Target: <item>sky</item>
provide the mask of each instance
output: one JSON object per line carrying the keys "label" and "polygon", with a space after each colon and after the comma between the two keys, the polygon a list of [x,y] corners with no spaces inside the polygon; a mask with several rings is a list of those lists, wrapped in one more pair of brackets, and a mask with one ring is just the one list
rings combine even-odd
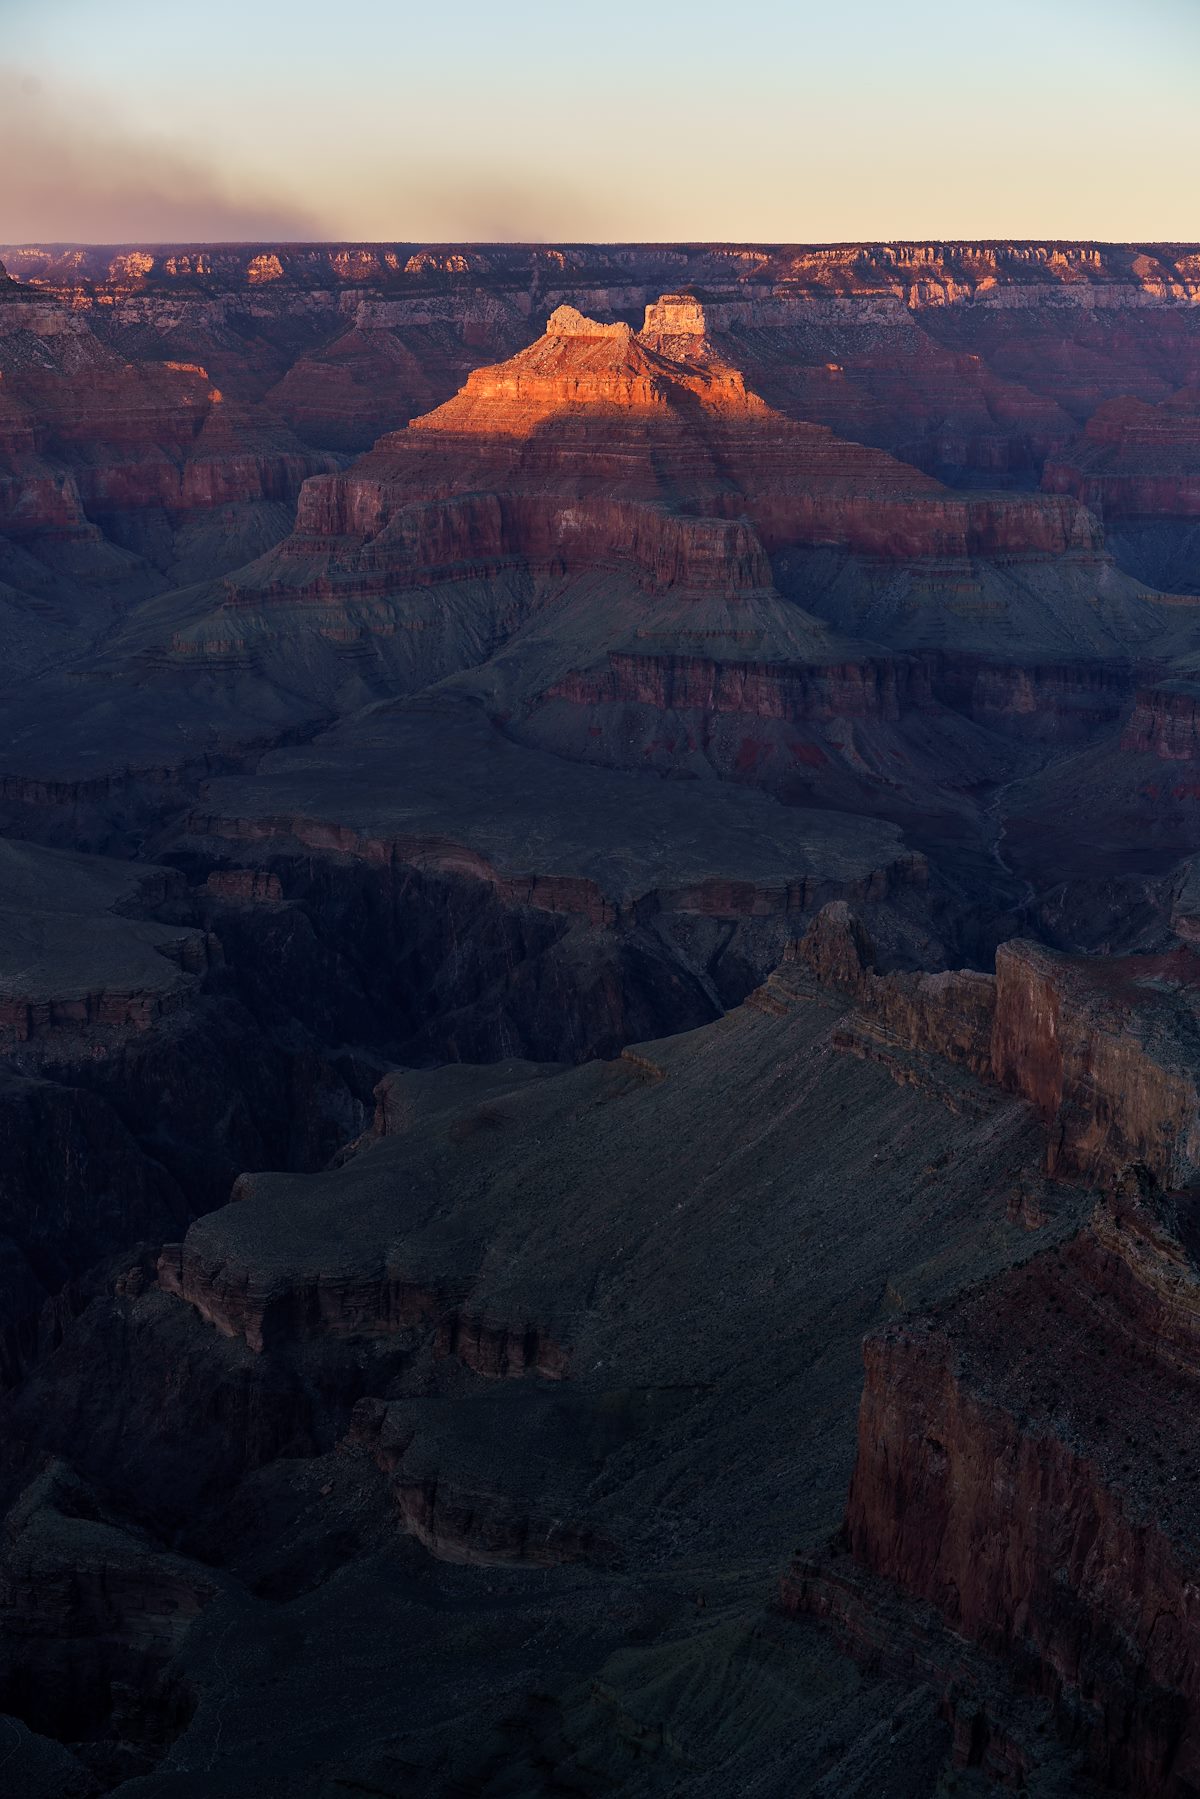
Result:
{"label": "sky", "polygon": [[1153,241],[1200,240],[1200,0],[657,0],[202,0],[0,0],[0,241],[157,242],[281,239],[823,242],[907,238],[1047,237]]}

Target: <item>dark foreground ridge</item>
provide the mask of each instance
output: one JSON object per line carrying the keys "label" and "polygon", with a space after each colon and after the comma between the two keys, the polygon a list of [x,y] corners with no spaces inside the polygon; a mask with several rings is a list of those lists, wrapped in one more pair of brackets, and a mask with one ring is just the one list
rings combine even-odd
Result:
{"label": "dark foreground ridge", "polygon": [[29,1799],[410,1799],[939,1798],[990,1791],[1181,1799],[1200,1790],[1200,1449],[1194,1441],[1200,1282],[1200,247],[998,243],[829,246],[24,245],[0,249],[0,917],[0,1769]]}

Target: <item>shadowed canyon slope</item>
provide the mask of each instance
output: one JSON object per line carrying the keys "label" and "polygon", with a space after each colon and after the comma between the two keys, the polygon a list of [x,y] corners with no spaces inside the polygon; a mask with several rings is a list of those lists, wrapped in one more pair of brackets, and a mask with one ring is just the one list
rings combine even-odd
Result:
{"label": "shadowed canyon slope", "polygon": [[0,915],[0,1727],[14,1789],[49,1798],[699,1796],[1163,1795],[1200,1791],[1194,1402],[1200,1123],[1200,259],[1196,246],[952,243],[836,246],[186,245],[0,246]]}

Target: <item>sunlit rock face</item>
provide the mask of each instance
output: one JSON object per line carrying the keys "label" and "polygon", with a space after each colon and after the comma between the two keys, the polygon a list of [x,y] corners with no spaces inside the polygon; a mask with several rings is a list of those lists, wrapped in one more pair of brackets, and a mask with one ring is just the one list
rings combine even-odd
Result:
{"label": "sunlit rock face", "polygon": [[[1050,498],[984,502],[959,499],[903,463],[777,413],[748,388],[741,373],[706,350],[683,361],[652,347],[659,327],[637,334],[626,324],[602,325],[564,306],[552,313],[543,339],[506,363],[476,371],[457,398],[413,424],[407,436],[381,441],[370,458],[328,492],[353,495],[376,474],[402,480],[404,467],[420,455],[480,459],[526,490],[560,485],[595,508],[601,488],[614,497],[669,504],[670,483],[687,496],[687,508],[713,514],[748,513],[769,548],[785,542],[842,544],[865,553],[903,557],[1008,551],[1052,554],[1098,547],[1094,523],[1079,509]],[[386,501],[362,498],[322,515],[331,528],[387,524]],[[569,553],[571,520],[558,519],[558,537]],[[306,508],[321,505],[318,488],[306,495]],[[550,542],[528,546],[549,552]]]}
{"label": "sunlit rock face", "polygon": [[[927,785],[928,750],[903,747],[907,719],[922,716],[925,735],[959,737],[951,756],[986,780],[996,751],[950,716],[954,666],[899,658],[820,618],[829,568],[785,600],[776,583],[776,559],[791,553],[833,557],[837,598],[867,609],[919,570],[930,585],[993,591],[981,610],[1028,609],[1034,631],[1075,629],[1097,645],[1105,639],[1109,607],[1144,629],[1136,591],[1107,561],[1095,518],[1068,496],[956,493],[901,459],[788,416],[757,395],[712,340],[700,301],[671,295],[646,310],[646,325],[599,321],[566,304],[555,308],[538,340],[506,361],[474,370],[456,397],[385,438],[345,471],[304,484],[293,534],[274,552],[228,580],[207,632],[222,659],[232,642],[282,642],[314,611],[324,638],[368,646],[379,659],[416,661],[406,682],[448,674],[455,647],[442,633],[395,633],[395,623],[438,587],[467,596],[470,582],[486,585],[485,611],[470,601],[486,636],[510,640],[488,702],[515,735],[583,760],[693,773],[706,767],[782,794],[812,787],[840,807],[863,781],[878,792],[886,779],[914,796]],[[543,635],[532,653],[535,622],[547,609],[559,619],[557,652]],[[991,702],[988,718],[1022,712],[1020,693]],[[952,634],[975,613],[970,605],[943,610]],[[204,636],[172,648],[204,665]],[[1108,588],[1100,609],[1088,589]],[[463,642],[463,664],[479,655]]]}

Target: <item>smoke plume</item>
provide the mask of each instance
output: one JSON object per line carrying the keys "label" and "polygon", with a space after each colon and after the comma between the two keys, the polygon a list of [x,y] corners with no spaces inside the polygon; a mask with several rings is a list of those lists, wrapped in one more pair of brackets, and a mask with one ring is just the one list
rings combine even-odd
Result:
{"label": "smoke plume", "polygon": [[119,242],[299,240],[324,236],[323,222],[285,198],[248,187],[237,191],[192,149],[140,134],[101,102],[53,91],[29,71],[0,69],[0,242]]}

